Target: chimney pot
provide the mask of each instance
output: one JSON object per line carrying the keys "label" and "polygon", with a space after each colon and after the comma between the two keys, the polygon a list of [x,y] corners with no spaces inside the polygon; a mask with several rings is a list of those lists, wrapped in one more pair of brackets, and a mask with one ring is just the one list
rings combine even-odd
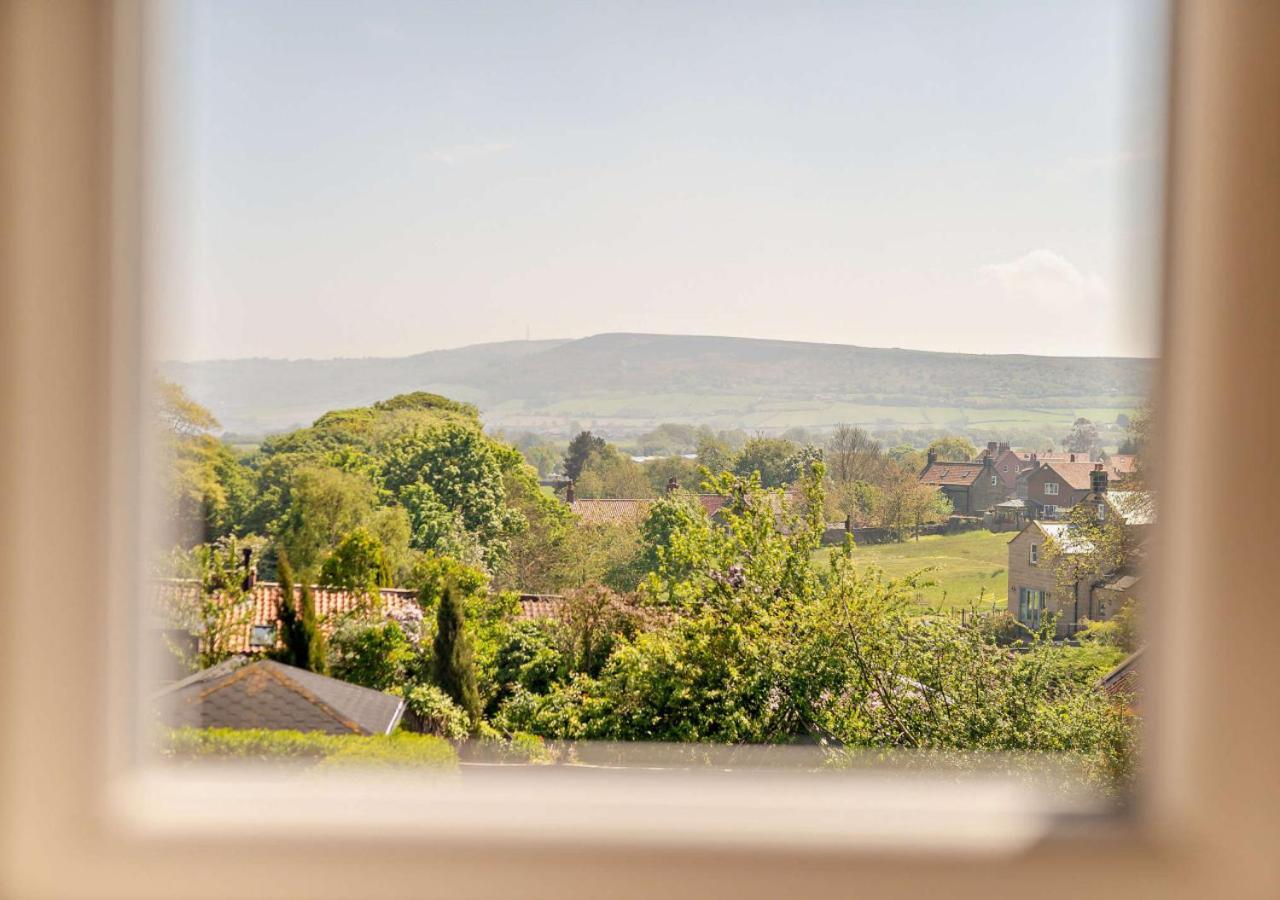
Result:
{"label": "chimney pot", "polygon": [[574,481],[570,478],[567,482],[565,490],[565,497],[566,503],[571,504],[575,503],[575,496]]}
{"label": "chimney pot", "polygon": [[1076,462],[1076,454],[1074,453],[1070,453],[1069,456],[1069,461],[1073,463]]}
{"label": "chimney pot", "polygon": [[936,451],[930,450],[927,454],[927,461],[930,466],[937,462],[938,455]]}
{"label": "chimney pot", "polygon": [[674,477],[670,477],[667,483],[666,490],[668,494],[675,492],[679,489],[679,485],[678,480]]}

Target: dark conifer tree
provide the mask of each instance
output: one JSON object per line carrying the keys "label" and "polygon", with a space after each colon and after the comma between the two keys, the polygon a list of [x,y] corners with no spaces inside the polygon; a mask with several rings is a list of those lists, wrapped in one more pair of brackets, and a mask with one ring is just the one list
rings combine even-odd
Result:
{"label": "dark conifer tree", "polygon": [[279,612],[282,646],[275,654],[278,660],[287,664],[321,673],[327,672],[326,650],[324,636],[320,629],[311,587],[307,583],[302,586],[299,597],[295,595],[292,569],[282,547],[278,552],[277,570],[281,596]]}
{"label": "dark conifer tree", "polygon": [[452,586],[447,584],[441,596],[437,612],[437,631],[434,641],[433,673],[436,683],[469,715],[473,728],[480,722],[480,702],[471,645],[465,630],[463,605]]}

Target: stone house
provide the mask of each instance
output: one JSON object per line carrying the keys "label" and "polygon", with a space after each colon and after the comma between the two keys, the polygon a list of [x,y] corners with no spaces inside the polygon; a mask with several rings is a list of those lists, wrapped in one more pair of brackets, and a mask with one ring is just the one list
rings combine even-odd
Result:
{"label": "stone house", "polygon": [[920,483],[936,487],[951,501],[955,514],[967,516],[981,515],[1008,497],[1011,493],[997,473],[995,460],[990,457],[964,462],[947,462],[938,460],[936,453],[930,452],[927,463],[917,478]]}
{"label": "stone house", "polygon": [[1089,547],[1071,547],[1067,524],[1032,521],[1008,543],[1008,587],[1007,611],[1029,628],[1039,628],[1046,614],[1057,615],[1056,638],[1067,638],[1076,632],[1084,618],[1099,619],[1091,604],[1091,585],[1078,581],[1071,590],[1064,592],[1046,555],[1047,544],[1051,541],[1061,544],[1067,553],[1088,551]]}
{"label": "stone house", "polygon": [[1101,520],[1113,518],[1121,522],[1133,541],[1123,564],[1097,578],[1081,579],[1066,591],[1058,582],[1052,566],[1046,560],[1046,545],[1052,540],[1068,554],[1089,552],[1094,548],[1073,535],[1067,523],[1032,521],[1009,542],[1008,561],[1009,589],[1007,611],[1028,627],[1038,627],[1044,615],[1050,612],[1057,614],[1057,637],[1068,637],[1077,631],[1084,619],[1106,622],[1127,603],[1139,599],[1144,584],[1137,568],[1145,554],[1144,544],[1156,522],[1154,498],[1143,491],[1108,491],[1109,478],[1105,469],[1097,468],[1091,474],[1092,488],[1081,502],[1087,504]]}

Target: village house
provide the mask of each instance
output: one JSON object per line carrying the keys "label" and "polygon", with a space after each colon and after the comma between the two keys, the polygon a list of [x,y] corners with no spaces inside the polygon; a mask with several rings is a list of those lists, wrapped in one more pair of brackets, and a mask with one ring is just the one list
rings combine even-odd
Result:
{"label": "village house", "polygon": [[1128,601],[1140,599],[1143,582],[1138,568],[1144,552],[1143,546],[1156,522],[1154,498],[1144,491],[1109,491],[1109,474],[1099,466],[1091,472],[1091,488],[1081,500],[1099,521],[1119,521],[1132,539],[1130,557],[1120,566],[1094,579],[1081,579],[1065,592],[1046,556],[1047,544],[1052,540],[1066,556],[1093,551],[1093,547],[1072,533],[1071,526],[1063,522],[1032,521],[1010,541],[1008,557],[1009,591],[1007,602],[1008,612],[1030,628],[1038,628],[1045,614],[1051,612],[1057,616],[1057,637],[1068,637],[1077,631],[1085,619],[1102,622],[1111,619]]}
{"label": "village house", "polygon": [[1057,582],[1055,571],[1046,554],[1048,542],[1054,541],[1068,554],[1088,551],[1088,547],[1074,544],[1065,523],[1033,521],[1014,537],[1008,544],[1008,563],[1009,583],[1007,605],[1008,612],[1024,625],[1034,630],[1040,628],[1047,614],[1057,616],[1056,637],[1065,638],[1075,633],[1084,618],[1097,618],[1090,606],[1090,585],[1078,582],[1066,593]]}
{"label": "village house", "polygon": [[1010,448],[1009,443],[992,441],[979,453],[978,460],[992,459],[997,475],[1010,495],[1016,491],[1019,474],[1033,465],[1027,455]]}
{"label": "village house", "polygon": [[961,462],[938,461],[936,453],[931,451],[925,467],[918,476],[919,483],[935,487],[950,500],[955,514],[966,516],[981,515],[1008,497],[1010,492],[996,471],[996,462],[990,455],[975,461]]}
{"label": "village house", "polygon": [[1020,474],[1017,495],[1027,502],[1028,518],[1053,520],[1059,518],[1064,512],[1088,497],[1093,487],[1091,477],[1094,472],[1103,472],[1108,478],[1116,476],[1114,471],[1108,469],[1106,464],[1101,462],[1089,462],[1086,454],[1069,454],[1066,461],[1035,459],[1033,467]]}

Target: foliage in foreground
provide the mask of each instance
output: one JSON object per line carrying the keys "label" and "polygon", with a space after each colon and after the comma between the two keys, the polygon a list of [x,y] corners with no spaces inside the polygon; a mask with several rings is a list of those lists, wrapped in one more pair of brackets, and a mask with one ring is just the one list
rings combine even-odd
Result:
{"label": "foliage in foreground", "polygon": [[390,735],[365,736],[357,735],[329,735],[320,733],[262,729],[192,728],[188,727],[166,731],[161,742],[161,752],[168,758],[183,761],[211,758],[240,760],[254,762],[289,762],[323,768],[347,766],[452,771],[457,767],[457,753],[449,742],[439,737],[398,732]]}
{"label": "foliage in foreground", "polygon": [[[498,711],[497,725],[553,738],[738,743],[785,743],[815,737],[835,746],[923,751],[1053,751],[1068,755],[1102,786],[1113,786],[1127,778],[1134,761],[1134,736],[1128,716],[1095,688],[1096,666],[1070,666],[1045,632],[1035,636],[1028,653],[1002,647],[982,616],[920,615],[914,579],[887,580],[875,568],[861,567],[852,545],[834,554],[825,572],[810,562],[822,521],[800,509],[783,511],[757,483],[727,477],[717,486],[732,498],[719,529],[694,521],[673,531],[647,584],[645,597],[668,614],[655,626],[619,643],[597,675],[579,671],[542,694],[518,686]],[[809,511],[820,503],[820,467],[807,482]]]}

